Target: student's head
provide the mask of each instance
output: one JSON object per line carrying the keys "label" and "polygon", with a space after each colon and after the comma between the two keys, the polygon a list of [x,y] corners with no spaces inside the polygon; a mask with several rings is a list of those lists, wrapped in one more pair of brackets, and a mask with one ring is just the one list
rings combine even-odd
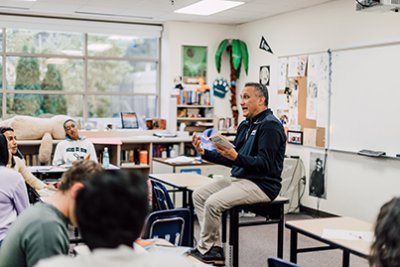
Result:
{"label": "student's head", "polygon": [[5,166],[8,164],[9,158],[9,153],[7,140],[4,134],[0,134],[0,166]]}
{"label": "student's head", "polygon": [[78,140],[79,139],[79,135],[78,130],[76,126],[76,122],[75,121],[71,119],[67,119],[64,123],[63,126],[67,137],[68,137],[74,140]]}
{"label": "student's head", "polygon": [[78,193],[76,201],[76,215],[79,228],[83,238],[90,249],[101,248],[115,248],[121,245],[132,246],[133,242],[140,236],[148,211],[147,186],[146,178],[135,172],[129,172],[124,170],[108,171],[97,173],[89,180],[85,181],[84,186]]}
{"label": "student's head", "polygon": [[17,152],[18,146],[17,148],[16,136],[15,136],[13,128],[9,127],[0,127],[0,133],[5,135],[6,139],[7,137],[8,145],[8,149],[10,150],[11,154],[15,155]]}
{"label": "student's head", "polygon": [[58,193],[64,195],[66,198],[68,203],[65,203],[69,211],[68,214],[68,218],[75,227],[77,224],[75,214],[74,212],[75,208],[75,203],[77,192],[82,189],[84,181],[90,179],[92,175],[103,170],[101,164],[88,160],[81,160],[73,162],[72,167],[65,172],[62,175]]}
{"label": "student's head", "polygon": [[374,234],[375,234],[375,239],[372,244],[369,261],[371,266],[376,267],[396,267],[400,266],[400,198],[397,197],[384,204],[381,208],[376,222]]}
{"label": "student's head", "polygon": [[269,97],[268,95],[268,91],[266,87],[258,83],[246,83],[244,89],[242,89],[240,96],[241,99],[240,103],[243,112],[243,116],[249,119],[251,119],[264,110],[265,110],[268,105],[268,101]]}

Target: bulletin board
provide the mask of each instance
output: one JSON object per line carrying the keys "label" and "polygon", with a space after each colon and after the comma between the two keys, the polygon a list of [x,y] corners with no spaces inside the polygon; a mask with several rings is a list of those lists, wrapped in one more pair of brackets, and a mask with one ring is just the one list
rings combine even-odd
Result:
{"label": "bulletin board", "polygon": [[327,148],[327,135],[329,108],[329,71],[330,63],[328,53],[321,53],[314,55],[304,55],[292,57],[279,58],[279,86],[278,95],[280,102],[277,112],[277,116],[283,121],[286,129],[290,131],[302,132],[302,144],[307,146]]}

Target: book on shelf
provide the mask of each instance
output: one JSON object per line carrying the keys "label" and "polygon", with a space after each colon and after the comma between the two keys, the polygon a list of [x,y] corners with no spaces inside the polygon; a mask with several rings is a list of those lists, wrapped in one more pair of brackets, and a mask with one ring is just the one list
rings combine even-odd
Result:
{"label": "book on shelf", "polygon": [[181,90],[179,95],[177,97],[177,104],[180,105],[213,105],[213,97],[210,91],[202,92],[198,92],[191,90]]}

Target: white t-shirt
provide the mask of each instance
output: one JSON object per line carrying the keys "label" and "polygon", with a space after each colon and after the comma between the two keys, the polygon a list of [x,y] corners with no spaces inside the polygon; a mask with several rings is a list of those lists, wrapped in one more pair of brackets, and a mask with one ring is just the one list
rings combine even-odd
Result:
{"label": "white t-shirt", "polygon": [[140,253],[126,246],[121,246],[116,249],[96,249],[88,255],[81,255],[75,258],[73,258],[66,256],[58,256],[39,261],[36,267],[55,267],[53,266],[62,267],[133,267],[137,266],[144,267],[186,267],[205,266],[202,264],[194,263],[190,261],[184,256],[167,253],[150,252],[148,253]]}
{"label": "white t-shirt", "polygon": [[87,159],[87,156],[90,155],[90,160],[98,162],[95,149],[92,143],[87,138],[81,137],[77,140],[73,140],[69,138],[59,143],[56,148],[53,159],[53,165],[57,166],[62,165],[71,165],[73,161],[81,159]]}

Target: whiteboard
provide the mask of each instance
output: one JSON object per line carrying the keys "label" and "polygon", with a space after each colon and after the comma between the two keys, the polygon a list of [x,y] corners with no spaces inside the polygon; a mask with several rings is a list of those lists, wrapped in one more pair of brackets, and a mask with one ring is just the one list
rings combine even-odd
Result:
{"label": "whiteboard", "polygon": [[330,114],[330,141],[329,148],[339,150],[354,152],[364,149],[383,151],[390,157],[400,153],[400,44],[390,45],[333,52],[332,57],[331,109]]}

